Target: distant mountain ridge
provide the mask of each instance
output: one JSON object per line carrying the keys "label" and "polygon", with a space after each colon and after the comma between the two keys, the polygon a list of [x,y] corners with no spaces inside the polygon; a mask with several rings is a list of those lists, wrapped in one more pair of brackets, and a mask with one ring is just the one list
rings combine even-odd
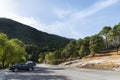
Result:
{"label": "distant mountain ridge", "polygon": [[23,41],[23,42],[27,44],[31,44],[36,45],[40,47],[46,47],[46,46],[59,49],[59,48],[63,48],[69,41],[71,41],[70,39],[63,37],[51,34],[46,33],[38,30],[29,26],[18,22],[10,19],[4,18],[0,18],[0,32],[7,34],[9,38],[17,38]]}

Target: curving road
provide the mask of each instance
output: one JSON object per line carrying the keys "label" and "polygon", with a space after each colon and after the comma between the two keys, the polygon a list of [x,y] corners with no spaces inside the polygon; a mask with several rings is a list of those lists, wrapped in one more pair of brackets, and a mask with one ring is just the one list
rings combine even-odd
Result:
{"label": "curving road", "polygon": [[112,71],[104,71],[94,70],[78,69],[71,69],[63,68],[56,66],[51,66],[43,64],[38,64],[34,70],[32,71],[26,71],[12,72],[7,69],[3,70],[0,71],[0,80],[120,80],[120,72]]}

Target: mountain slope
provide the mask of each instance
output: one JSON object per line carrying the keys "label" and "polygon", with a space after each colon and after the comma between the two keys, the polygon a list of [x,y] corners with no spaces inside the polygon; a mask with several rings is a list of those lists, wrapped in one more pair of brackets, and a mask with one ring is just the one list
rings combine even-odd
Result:
{"label": "mountain slope", "polygon": [[36,45],[40,47],[45,47],[58,48],[56,49],[60,48],[63,48],[70,40],[70,39],[62,37],[56,35],[50,34],[40,31],[39,31],[36,29],[31,27],[18,22],[13,20],[4,18],[0,18],[0,32],[7,34],[9,38],[17,38],[21,40],[25,43],[28,44],[32,44]]}

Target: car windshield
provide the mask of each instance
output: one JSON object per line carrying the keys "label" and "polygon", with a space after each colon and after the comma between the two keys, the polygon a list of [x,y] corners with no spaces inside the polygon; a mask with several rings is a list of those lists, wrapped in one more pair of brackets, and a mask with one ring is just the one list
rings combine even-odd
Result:
{"label": "car windshield", "polygon": [[27,61],[25,64],[33,63],[33,61]]}

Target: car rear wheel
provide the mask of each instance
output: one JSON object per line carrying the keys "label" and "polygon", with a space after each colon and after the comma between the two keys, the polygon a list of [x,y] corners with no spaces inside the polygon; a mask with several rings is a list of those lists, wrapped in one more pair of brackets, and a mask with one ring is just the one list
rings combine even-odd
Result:
{"label": "car rear wheel", "polygon": [[33,69],[34,68],[29,68],[29,71],[32,71]]}

